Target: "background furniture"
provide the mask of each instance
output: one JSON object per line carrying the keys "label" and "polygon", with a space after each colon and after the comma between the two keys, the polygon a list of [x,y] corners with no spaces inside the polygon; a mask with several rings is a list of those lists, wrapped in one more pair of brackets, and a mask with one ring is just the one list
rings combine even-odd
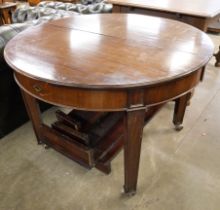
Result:
{"label": "background furniture", "polygon": [[20,92],[15,82],[14,83],[13,73],[10,67],[6,63],[3,56],[3,53],[5,45],[9,40],[21,31],[28,27],[27,24],[13,24],[0,27],[0,67],[1,65],[0,72],[0,138],[9,132],[23,123],[28,119],[21,96]]}
{"label": "background furniture", "polygon": [[[120,111],[124,113],[124,154],[125,180],[124,189],[126,193],[134,194],[136,190],[142,134],[145,121],[146,110],[160,106],[168,101],[175,100],[174,123],[178,129],[182,122],[186,107],[192,91],[203,77],[206,65],[213,53],[213,45],[209,37],[204,33],[188,25],[172,20],[133,14],[120,14],[106,15],[83,16],[80,15],[43,24],[26,31],[20,36],[16,36],[5,48],[5,58],[8,63],[15,71],[16,80],[20,87],[39,143],[45,143],[64,153],[69,156],[73,153],[77,153],[81,148],[75,148],[77,144],[65,139],[63,135],[58,135],[56,131],[43,123],[38,106],[38,99],[57,105],[72,107],[76,109],[105,112],[110,111],[116,112]],[[30,51],[29,44],[32,46]]]}
{"label": "background furniture", "polygon": [[0,5],[0,25],[7,24],[8,24],[12,23],[11,16],[13,11],[15,11],[17,4],[15,3],[9,2],[5,2],[1,4]]}
{"label": "background furniture", "polygon": [[174,19],[190,24],[204,31],[207,31],[209,24],[217,21],[220,17],[220,0],[193,0],[195,1],[187,0],[182,1],[170,0],[113,0],[108,0],[107,2],[113,4],[113,12],[124,12],[128,13],[128,12],[145,14]]}
{"label": "background furniture", "polygon": [[86,5],[82,4],[76,4],[59,2],[47,1],[42,1],[35,7],[28,7],[26,6],[18,8],[12,15],[12,19],[13,23],[17,23],[30,22],[33,24],[38,24],[42,22],[61,18],[73,15],[80,14],[89,14],[106,13],[110,13],[112,10],[112,6],[113,5],[102,2],[95,4]]}
{"label": "background furniture", "polygon": [[[212,24],[210,24],[208,30],[215,33],[220,33],[220,17],[217,21]],[[216,59],[215,65],[216,67],[220,67],[220,48],[219,46],[219,51],[216,53],[214,55]]]}
{"label": "background furniture", "polygon": [[[7,64],[3,56],[3,53],[5,45],[9,40],[29,26],[27,23],[21,23],[19,24],[13,24],[1,26],[0,31],[0,67],[1,65],[0,72],[0,138],[1,138],[28,120],[28,118],[21,95],[18,87],[14,80],[13,72],[11,68]],[[44,110],[51,106],[50,105],[42,103],[40,109]]]}
{"label": "background furniture", "polygon": [[220,33],[220,18],[218,19],[214,22],[210,24],[209,23],[208,30],[208,31],[216,33]]}

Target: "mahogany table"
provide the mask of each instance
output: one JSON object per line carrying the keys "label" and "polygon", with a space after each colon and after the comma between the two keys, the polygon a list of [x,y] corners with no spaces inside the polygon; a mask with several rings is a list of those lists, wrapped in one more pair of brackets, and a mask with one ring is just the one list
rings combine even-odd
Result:
{"label": "mahogany table", "polygon": [[140,152],[145,113],[148,109],[175,99],[175,106],[173,123],[178,127],[182,122],[187,102],[191,92],[203,77],[205,66],[213,54],[213,45],[209,37],[201,31],[187,24],[167,19],[130,14],[101,14],[103,15],[78,16],[54,21],[31,28],[20,33],[7,44],[4,54],[7,62],[15,71],[15,78],[22,91],[29,115],[39,142],[44,142],[46,137],[52,141],[54,136],[43,123],[40,116],[37,99],[61,106],[72,107],[76,109],[95,111],[123,111],[125,115],[124,121],[125,129],[124,152],[124,168],[125,176],[124,191],[129,194],[134,194],[136,190],[138,174]]}

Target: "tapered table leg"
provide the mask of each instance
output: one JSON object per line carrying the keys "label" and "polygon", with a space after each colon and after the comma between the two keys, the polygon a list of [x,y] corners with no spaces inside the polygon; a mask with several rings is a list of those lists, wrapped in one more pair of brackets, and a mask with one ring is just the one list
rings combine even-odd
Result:
{"label": "tapered table leg", "polygon": [[125,178],[124,191],[125,193],[130,195],[134,195],[136,191],[137,182],[139,166],[140,153],[142,137],[143,130],[144,124],[145,112],[145,108],[141,109],[142,110],[129,111],[126,113],[125,122],[126,133],[124,145],[124,166]]}
{"label": "tapered table leg", "polygon": [[173,122],[175,126],[175,128],[178,132],[179,131],[183,128],[182,124],[185,113],[186,108],[189,101],[191,97],[192,93],[190,92],[180,97],[175,100],[175,105],[173,118]]}
{"label": "tapered table leg", "polygon": [[43,123],[41,118],[41,114],[40,110],[39,105],[36,99],[30,95],[25,92],[26,91],[21,90],[21,91],[28,114],[33,126],[33,128],[35,132],[37,139],[39,145],[40,143],[41,145],[42,141],[41,127]]}

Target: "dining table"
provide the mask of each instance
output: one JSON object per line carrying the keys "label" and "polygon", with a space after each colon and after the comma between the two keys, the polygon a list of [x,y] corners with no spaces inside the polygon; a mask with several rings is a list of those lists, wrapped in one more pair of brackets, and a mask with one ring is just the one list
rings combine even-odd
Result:
{"label": "dining table", "polygon": [[[175,103],[173,120],[176,130],[181,130],[186,107],[193,91],[203,78],[206,66],[213,54],[214,46],[207,34],[196,28],[187,24],[177,21],[164,18],[133,14],[114,14],[78,15],[57,20],[31,27],[15,36],[5,47],[4,56],[7,63],[14,71],[14,77],[21,90],[38,142],[49,145],[69,157],[75,157],[80,154],[86,160],[88,149],[84,154],[79,142],[72,144],[69,137],[65,137],[65,133],[59,133],[51,126],[45,123],[39,108],[39,101],[43,101],[57,106],[70,108],[74,110],[93,112],[100,112],[123,113],[121,122],[123,138],[122,145],[124,152],[124,193],[134,195],[137,188],[138,175],[141,152],[141,145],[144,126],[148,124],[146,120],[146,113],[152,109],[156,109],[170,101]],[[93,159],[92,166],[100,164],[100,158]],[[113,137],[107,141],[114,141],[117,135]],[[77,125],[67,120],[68,124],[74,124],[77,130]],[[100,165],[105,168],[105,163]],[[107,148],[109,152],[112,148]]]}

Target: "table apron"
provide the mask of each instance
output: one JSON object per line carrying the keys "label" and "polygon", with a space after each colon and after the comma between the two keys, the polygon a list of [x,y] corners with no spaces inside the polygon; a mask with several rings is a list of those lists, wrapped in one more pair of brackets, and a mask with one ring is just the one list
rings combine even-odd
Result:
{"label": "table apron", "polygon": [[134,109],[156,105],[172,100],[179,97],[184,94],[191,91],[198,84],[202,77],[204,72],[204,68],[201,68],[186,75],[178,78],[173,79],[169,81],[161,82],[156,83],[158,84],[144,86],[140,87],[130,88],[106,89],[89,89],[72,87],[57,85],[31,78],[15,72],[15,79],[20,88],[29,94],[36,98],[49,103],[60,106],[76,108],[81,110],[102,111],[120,111]]}

